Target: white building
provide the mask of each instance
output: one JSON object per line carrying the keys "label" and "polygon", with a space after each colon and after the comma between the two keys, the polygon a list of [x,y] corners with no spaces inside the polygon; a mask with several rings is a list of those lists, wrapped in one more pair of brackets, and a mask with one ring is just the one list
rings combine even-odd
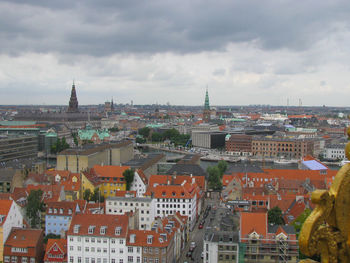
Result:
{"label": "white building", "polygon": [[23,217],[20,211],[20,208],[14,201],[10,200],[0,200],[0,238],[1,236],[3,242],[0,246],[0,254],[1,260],[3,257],[3,251],[4,245],[13,227],[22,227],[23,225]]}
{"label": "white building", "polygon": [[345,159],[345,145],[337,144],[339,145],[330,145],[325,148],[324,153],[324,158],[328,160],[341,160]]}
{"label": "white building", "polygon": [[127,212],[134,211],[132,212],[138,213],[138,229],[150,230],[155,217],[154,208],[155,210],[155,200],[151,198],[147,197],[135,197],[126,195],[126,197],[109,197],[105,200],[106,214],[111,215],[121,215]]}
{"label": "white building", "polygon": [[145,175],[141,169],[137,169],[139,170],[135,171],[134,176],[133,183],[132,181],[130,190],[132,191],[136,191],[137,198],[138,197],[142,197],[146,191],[148,183],[147,177]]}
{"label": "white building", "polygon": [[153,194],[155,201],[155,217],[164,217],[174,214],[179,211],[182,216],[187,216],[189,223],[191,229],[193,229],[196,220],[197,206],[197,196],[194,187],[192,188],[192,192],[189,188],[185,187],[185,182],[180,185],[163,185],[165,184],[155,185],[151,186],[150,190]]}
{"label": "white building", "polygon": [[82,215],[79,214],[74,216],[67,234],[67,243],[68,263],[126,263],[129,255],[132,254],[127,251],[126,241],[128,228],[128,223],[129,219],[128,215],[117,215],[86,214]]}

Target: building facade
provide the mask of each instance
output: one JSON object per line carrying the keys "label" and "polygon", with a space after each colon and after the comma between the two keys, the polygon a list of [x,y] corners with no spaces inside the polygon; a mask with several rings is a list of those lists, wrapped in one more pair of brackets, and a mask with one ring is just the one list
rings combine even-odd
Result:
{"label": "building facade", "polygon": [[230,134],[226,136],[225,141],[225,147],[227,152],[230,152],[239,155],[243,156],[247,156],[252,154],[252,137],[251,135],[239,134]]}
{"label": "building facade", "polygon": [[87,145],[81,148],[68,149],[61,152],[57,155],[57,170],[68,170],[72,172],[79,172],[91,168],[95,165],[119,165],[128,161],[133,158],[133,146],[131,141],[123,141],[116,143],[106,143],[99,145]]}
{"label": "building facade", "polygon": [[38,136],[30,135],[0,135],[0,162],[5,162],[17,159],[30,158],[37,157],[38,153],[38,149],[39,145]]}

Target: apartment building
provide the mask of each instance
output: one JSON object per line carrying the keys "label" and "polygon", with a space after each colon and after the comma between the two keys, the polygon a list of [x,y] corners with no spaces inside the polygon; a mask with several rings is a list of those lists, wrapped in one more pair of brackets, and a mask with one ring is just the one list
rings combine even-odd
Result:
{"label": "apartment building", "polygon": [[70,227],[67,233],[68,263],[73,263],[126,263],[129,255],[133,255],[133,252],[128,252],[128,248],[126,243],[127,239],[128,227],[129,219],[128,215],[112,215],[90,214],[84,215],[75,215],[72,220]]}
{"label": "apartment building", "polygon": [[253,136],[244,134],[228,134],[225,139],[225,145],[226,151],[235,154],[242,156],[248,156],[252,154],[252,140]]}
{"label": "apartment building", "polygon": [[87,203],[87,202],[83,200],[73,202],[69,201],[51,202],[47,202],[46,206],[45,225],[45,234],[47,235],[51,233],[53,234],[60,235],[68,230],[71,221],[74,214],[80,213],[84,213]]}
{"label": "apartment building", "polygon": [[323,157],[328,160],[341,160],[345,159],[345,145],[341,144],[334,144],[327,146],[324,150]]}
{"label": "apartment building", "polygon": [[145,230],[150,230],[155,217],[155,199],[147,197],[136,197],[131,194],[126,194],[125,196],[111,197],[106,198],[105,203],[106,210],[106,214],[115,215],[121,215],[132,211],[138,214],[138,228]]}

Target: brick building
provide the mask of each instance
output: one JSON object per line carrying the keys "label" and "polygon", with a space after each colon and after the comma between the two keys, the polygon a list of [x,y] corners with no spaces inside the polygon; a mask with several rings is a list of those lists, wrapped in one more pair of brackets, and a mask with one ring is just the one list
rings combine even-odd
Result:
{"label": "brick building", "polygon": [[251,155],[252,151],[252,137],[251,135],[239,134],[230,134],[232,135],[227,135],[225,141],[225,147],[227,152],[238,153],[236,154],[243,155]]}

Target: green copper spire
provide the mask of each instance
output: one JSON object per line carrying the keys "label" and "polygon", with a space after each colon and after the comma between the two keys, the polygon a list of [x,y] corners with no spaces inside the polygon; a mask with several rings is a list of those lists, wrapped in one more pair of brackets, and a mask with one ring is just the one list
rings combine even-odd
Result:
{"label": "green copper spire", "polygon": [[205,102],[204,106],[204,110],[210,110],[209,101],[208,88],[206,91]]}

